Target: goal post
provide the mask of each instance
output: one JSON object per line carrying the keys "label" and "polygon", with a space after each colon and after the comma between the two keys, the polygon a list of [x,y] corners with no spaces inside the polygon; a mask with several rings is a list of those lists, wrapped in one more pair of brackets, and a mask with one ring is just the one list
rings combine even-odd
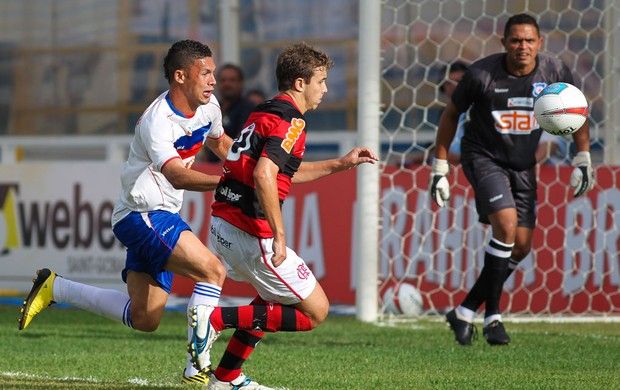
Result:
{"label": "goal post", "polygon": [[[354,241],[357,245],[356,256],[356,313],[359,320],[369,322],[377,320],[378,309],[376,303],[378,299],[378,247],[379,237],[377,228],[379,219],[379,165],[363,164],[357,168],[356,236]],[[381,4],[374,0],[362,0],[360,4],[358,82],[358,145],[368,147],[379,152],[380,112],[380,20],[377,16],[381,11]]]}
{"label": "goal post", "polygon": [[464,0],[428,1],[404,0],[360,1],[358,100],[358,143],[378,149],[383,145],[380,170],[376,172],[369,166],[360,167],[357,174],[357,220],[354,246],[357,318],[366,321],[388,318],[403,311],[404,304],[421,306],[414,314],[440,314],[459,304],[475,281],[483,265],[484,248],[489,238],[489,229],[478,222],[472,191],[459,166],[452,166],[449,176],[452,194],[449,206],[441,209],[433,205],[428,194],[429,158],[439,117],[447,101],[441,90],[451,64],[458,60],[468,63],[503,49],[500,42],[504,24],[511,15],[526,12],[537,17],[545,43],[543,50],[562,59],[569,67],[590,104],[590,129],[592,153],[598,184],[585,198],[574,198],[568,184],[571,170],[569,162],[575,150],[570,139],[557,139],[562,146],[555,158],[556,164],[538,165],[538,220],[534,233],[532,250],[505,285],[501,305],[507,315],[598,316],[620,316],[620,169],[617,165],[620,135],[618,75],[620,67],[619,32],[620,1],[614,0],[595,2],[503,2]]}

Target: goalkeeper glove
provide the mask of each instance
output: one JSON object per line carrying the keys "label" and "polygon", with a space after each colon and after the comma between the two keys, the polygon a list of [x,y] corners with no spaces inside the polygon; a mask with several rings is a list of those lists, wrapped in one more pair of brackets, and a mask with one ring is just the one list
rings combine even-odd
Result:
{"label": "goalkeeper glove", "polygon": [[593,188],[595,181],[591,160],[590,153],[586,151],[581,151],[576,154],[572,161],[571,165],[575,167],[570,177],[570,186],[575,189],[574,196],[578,197],[582,195]]}
{"label": "goalkeeper glove", "polygon": [[445,206],[450,197],[449,183],[446,176],[449,170],[449,166],[447,160],[434,158],[433,160],[430,181],[430,194],[432,198],[438,206],[443,207]]}

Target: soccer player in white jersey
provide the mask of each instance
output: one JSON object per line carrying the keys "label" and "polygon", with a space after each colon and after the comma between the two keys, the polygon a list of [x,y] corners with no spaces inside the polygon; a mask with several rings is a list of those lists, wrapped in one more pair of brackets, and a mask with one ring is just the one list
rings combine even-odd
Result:
{"label": "soccer player in white jersey", "polygon": [[[215,86],[215,64],[209,47],[197,41],[185,40],[173,43],[164,60],[164,69],[170,88],[151,103],[137,123],[127,162],[123,166],[121,177],[122,191],[113,211],[112,222],[114,235],[127,247],[126,265],[122,273],[128,293],[81,284],[61,277],[49,269],[39,270],[31,291],[24,303],[18,329],[25,329],[36,315],[52,303],[67,303],[121,322],[128,327],[151,333],[158,328],[171,287],[173,273],[190,278],[196,282],[188,307],[196,305],[214,306],[218,304],[221,288],[225,278],[225,269],[218,259],[194,234],[178,213],[182,204],[184,190],[209,191],[215,189],[220,176],[207,175],[190,169],[196,155],[205,144],[224,161],[232,141],[222,130],[220,105],[212,94]],[[184,382],[207,383],[208,360],[205,367],[194,368],[188,356],[188,363],[183,375]],[[191,340],[191,326],[187,329]]]}

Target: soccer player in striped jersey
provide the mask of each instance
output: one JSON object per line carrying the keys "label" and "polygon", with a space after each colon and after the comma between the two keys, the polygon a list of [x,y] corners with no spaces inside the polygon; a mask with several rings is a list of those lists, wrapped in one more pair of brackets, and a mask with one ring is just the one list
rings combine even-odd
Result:
{"label": "soccer player in striped jersey", "polygon": [[[209,47],[197,41],[183,40],[172,45],[164,60],[164,71],[170,87],[150,104],[137,123],[128,158],[122,169],[121,178],[121,194],[115,206],[112,217],[113,233],[127,248],[126,264],[122,274],[128,293],[86,285],[61,277],[49,269],[39,270],[32,289],[25,302],[18,329],[25,329],[36,315],[52,303],[66,303],[116,320],[131,328],[149,332],[157,330],[171,287],[173,273],[193,279],[196,283],[187,308],[197,305],[217,306],[225,274],[225,268],[213,253],[199,240],[179,214],[183,199],[184,190],[209,191],[215,189],[220,176],[207,175],[190,169],[196,155],[205,144],[222,159],[226,156],[232,141],[223,131],[219,104],[212,94],[215,84],[215,64]],[[195,368],[188,356],[183,382],[207,383],[209,362],[207,356],[204,366]],[[193,329],[188,325],[189,339]]]}
{"label": "soccer player in striped jersey", "polygon": [[327,75],[333,61],[325,54],[306,44],[296,44],[285,49],[277,58],[276,75],[280,94],[257,107],[247,120],[243,129],[231,148],[224,164],[224,173],[216,190],[209,239],[209,245],[226,264],[228,277],[252,284],[259,294],[250,305],[238,307],[221,307],[195,306],[195,333],[201,339],[190,344],[195,360],[199,362],[204,351],[208,351],[221,331],[231,328],[235,330],[225,352],[208,385],[208,389],[268,389],[243,375],[241,367],[266,332],[287,331],[309,331],[318,325],[328,316],[329,302],[323,290],[302,258],[287,246],[281,208],[293,183],[307,182],[366,163],[378,161],[375,153],[367,148],[357,147],[341,158],[314,162],[302,162],[305,149],[306,127],[305,113],[317,108],[327,90]]}
{"label": "soccer player in striped jersey", "polygon": [[[450,194],[447,176],[449,169],[447,158],[459,115],[469,108],[470,119],[465,125],[461,146],[461,163],[463,170],[475,193],[475,200],[480,222],[491,225],[492,236],[486,248],[484,265],[476,282],[460,305],[446,314],[446,318],[458,342],[463,345],[471,344],[474,333],[473,319],[478,308],[485,302],[485,313],[483,335],[490,345],[505,345],[511,341],[504,327],[499,306],[503,284],[519,262],[530,252],[533,229],[536,221],[536,152],[542,132],[533,115],[534,100],[543,88],[551,83],[563,81],[573,84],[573,78],[568,68],[556,57],[539,53],[543,42],[536,19],[526,14],[518,14],[509,18],[505,26],[502,42],[506,52],[488,56],[472,64],[457,86],[440,119],[430,180],[431,197],[440,206],[444,206],[449,199]],[[589,130],[586,122],[573,136],[577,152],[572,162],[574,168],[570,182],[576,196],[581,196],[593,187],[594,179],[589,150]]]}

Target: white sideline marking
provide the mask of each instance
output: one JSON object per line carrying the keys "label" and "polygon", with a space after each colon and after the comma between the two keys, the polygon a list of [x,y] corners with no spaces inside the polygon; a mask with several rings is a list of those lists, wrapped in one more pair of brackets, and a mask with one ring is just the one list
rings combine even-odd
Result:
{"label": "white sideline marking", "polygon": [[620,323],[620,316],[545,316],[538,317],[534,316],[529,317],[503,316],[502,320],[506,322],[523,323],[533,323],[537,322],[556,323]]}
{"label": "white sideline marking", "polygon": [[[94,383],[103,383],[102,381],[90,376],[85,378],[75,377],[56,377],[44,375],[38,375],[20,372],[0,372],[0,378],[4,377],[7,378],[20,378],[36,380],[47,381],[73,382]],[[127,383],[140,386],[161,387],[180,387],[181,385],[175,386],[177,385],[164,384],[150,383],[147,379],[137,378],[128,378]]]}
{"label": "white sideline marking", "polygon": [[[508,323],[592,323],[620,323],[620,315],[600,316],[523,316],[518,316],[504,315],[502,317],[502,321]],[[378,325],[385,326],[383,323],[401,324],[414,323],[419,320],[428,320],[438,322],[445,322],[445,316],[423,316],[425,315],[416,318],[406,317],[397,318],[399,317],[385,318],[378,321]],[[482,323],[483,319],[478,317],[473,323]]]}

